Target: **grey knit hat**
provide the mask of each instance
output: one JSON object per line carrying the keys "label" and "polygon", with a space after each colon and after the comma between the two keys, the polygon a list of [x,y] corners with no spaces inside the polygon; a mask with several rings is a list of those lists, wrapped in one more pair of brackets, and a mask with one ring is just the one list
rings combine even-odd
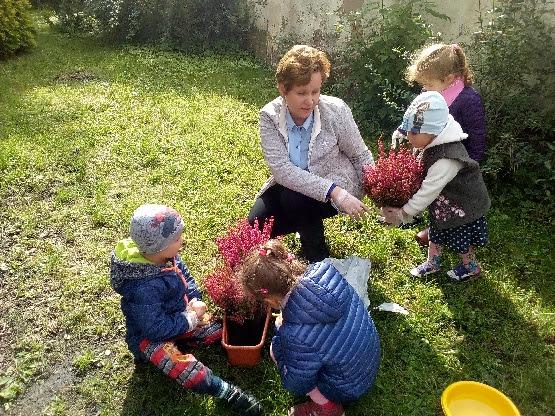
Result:
{"label": "grey knit hat", "polygon": [[184,226],[183,220],[177,211],[165,205],[145,204],[135,210],[132,217],[130,227],[130,235],[132,239],[137,245],[139,249],[142,253],[151,254],[157,253],[165,249],[174,241],[175,241],[183,230]]}

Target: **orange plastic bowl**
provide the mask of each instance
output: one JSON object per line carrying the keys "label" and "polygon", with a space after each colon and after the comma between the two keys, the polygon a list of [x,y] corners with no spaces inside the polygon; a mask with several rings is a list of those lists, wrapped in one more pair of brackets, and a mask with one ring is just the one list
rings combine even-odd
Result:
{"label": "orange plastic bowl", "polygon": [[442,408],[445,416],[521,416],[520,412],[509,398],[498,390],[492,387],[482,383],[471,381],[460,381],[452,384],[445,389],[442,395],[441,400]]}

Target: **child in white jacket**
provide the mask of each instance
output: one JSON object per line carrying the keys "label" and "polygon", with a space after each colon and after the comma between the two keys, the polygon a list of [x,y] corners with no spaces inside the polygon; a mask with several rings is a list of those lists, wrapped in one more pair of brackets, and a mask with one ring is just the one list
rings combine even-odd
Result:
{"label": "child in white jacket", "polygon": [[424,166],[425,177],[419,190],[402,208],[382,207],[382,214],[387,222],[397,225],[412,222],[412,217],[428,208],[430,216],[430,241],[427,260],[410,271],[411,275],[419,278],[440,271],[442,249],[446,247],[458,253],[461,259],[460,263],[446,274],[455,282],[463,282],[479,276],[480,270],[475,254],[475,247],[485,245],[488,239],[485,215],[490,206],[490,199],[477,162],[470,158],[462,142],[467,136],[449,113],[446,101],[438,92],[431,91],[420,94],[411,104],[404,115],[402,124],[398,129],[402,134],[406,134],[410,143],[416,148],[422,150],[419,156]]}

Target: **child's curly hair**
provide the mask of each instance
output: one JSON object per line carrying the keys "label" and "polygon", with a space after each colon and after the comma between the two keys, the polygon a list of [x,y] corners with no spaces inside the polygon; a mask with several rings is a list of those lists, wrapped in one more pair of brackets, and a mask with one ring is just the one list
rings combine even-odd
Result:
{"label": "child's curly hair", "polygon": [[237,273],[240,280],[246,293],[252,296],[258,300],[262,300],[269,295],[276,295],[282,297],[286,295],[297,281],[300,276],[306,271],[306,265],[298,260],[289,252],[281,241],[273,239],[268,241],[257,250],[251,251],[245,258]]}
{"label": "child's curly hair", "polygon": [[407,69],[405,75],[408,82],[416,82],[419,84],[423,84],[431,80],[444,80],[448,75],[452,74],[463,79],[465,85],[472,85],[473,81],[473,75],[471,71],[465,54],[461,47],[456,44],[446,44],[438,43],[426,47],[418,51],[414,56],[413,62]]}

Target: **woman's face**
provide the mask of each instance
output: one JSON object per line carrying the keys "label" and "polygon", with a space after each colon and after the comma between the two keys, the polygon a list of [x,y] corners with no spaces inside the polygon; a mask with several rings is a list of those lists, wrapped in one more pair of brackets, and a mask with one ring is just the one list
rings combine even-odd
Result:
{"label": "woman's face", "polygon": [[322,74],[319,72],[314,72],[309,83],[305,85],[294,85],[287,93],[283,84],[281,82],[278,86],[280,93],[285,99],[290,113],[296,125],[301,125],[308,118],[318,103],[319,101],[322,82]]}

